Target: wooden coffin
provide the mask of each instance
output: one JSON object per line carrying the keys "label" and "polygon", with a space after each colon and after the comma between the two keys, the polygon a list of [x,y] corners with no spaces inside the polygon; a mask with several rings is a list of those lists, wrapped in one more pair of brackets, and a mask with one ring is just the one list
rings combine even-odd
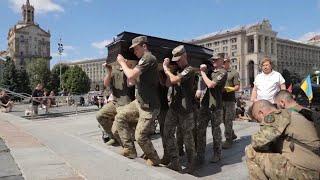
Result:
{"label": "wooden coffin", "polygon": [[[143,36],[147,36],[148,42],[148,48],[152,53],[152,54],[156,56],[159,63],[162,63],[164,58],[172,58],[172,50],[176,47],[180,45],[184,45],[188,56],[188,60],[190,65],[196,68],[199,68],[200,64],[208,64],[208,59],[212,56],[213,52],[212,50],[200,46],[187,43],[162,38],[145,35]],[[129,32],[123,32],[119,34],[115,37],[113,42],[106,46],[108,49],[107,63],[111,63],[115,62],[118,54],[122,54],[126,59],[133,60],[138,60],[138,58],[134,55],[133,50],[128,50],[131,45],[132,39],[138,36],[142,36],[144,34],[140,34]]]}

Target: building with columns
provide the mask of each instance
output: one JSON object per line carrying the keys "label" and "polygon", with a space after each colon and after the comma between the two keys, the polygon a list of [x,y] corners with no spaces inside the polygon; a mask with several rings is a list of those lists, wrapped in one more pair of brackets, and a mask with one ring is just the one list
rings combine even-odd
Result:
{"label": "building with columns", "polygon": [[91,90],[94,90],[97,85],[99,85],[100,90],[103,89],[103,81],[105,74],[106,76],[106,71],[102,64],[106,62],[106,58],[103,58],[99,59],[90,59],[86,60],[76,61],[69,63],[66,64],[71,67],[76,65],[82,68],[82,69],[88,76],[91,82],[90,84]]}
{"label": "building with columns", "polygon": [[[260,72],[260,63],[264,57],[270,57],[273,61],[274,65],[274,69],[282,73],[285,68],[291,72],[295,72],[303,77],[315,70],[320,68],[320,47],[290,40],[281,39],[277,37],[277,32],[273,30],[269,20],[262,20],[264,21],[253,24],[213,33],[196,38],[189,41],[188,42],[212,49],[214,53],[223,52],[227,54],[231,59],[232,67],[239,71],[241,83],[241,88],[246,88],[251,87],[257,74]],[[299,67],[299,63],[304,65]]]}
{"label": "building with columns", "polygon": [[308,40],[307,43],[313,45],[320,46],[320,35],[315,35],[315,36]]}
{"label": "building with columns", "polygon": [[47,63],[49,69],[50,65],[50,58],[51,60],[50,51],[50,38],[51,36],[49,30],[47,31],[43,30],[39,25],[35,23],[34,18],[35,11],[33,6],[29,4],[31,3],[27,0],[25,4],[21,7],[22,13],[22,21],[20,21],[9,30],[7,40],[8,38],[8,56],[14,61],[17,68],[25,68],[25,66],[35,58],[40,58],[44,60],[44,63]]}

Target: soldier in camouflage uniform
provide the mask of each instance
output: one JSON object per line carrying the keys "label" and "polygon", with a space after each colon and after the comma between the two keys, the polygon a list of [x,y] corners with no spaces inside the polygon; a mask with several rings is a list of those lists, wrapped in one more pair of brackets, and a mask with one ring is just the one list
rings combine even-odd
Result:
{"label": "soldier in camouflage uniform", "polygon": [[[223,60],[224,54],[218,54],[218,56],[214,56],[211,58],[213,65],[215,69],[210,73],[208,78],[207,71],[207,67],[204,63],[200,67],[200,71],[202,78],[203,83],[207,86],[207,92],[205,96],[207,105],[211,112],[210,117],[212,127],[213,145],[213,156],[211,162],[215,163],[221,160],[221,155],[222,141],[220,125],[222,120],[222,91],[225,85],[227,77],[227,73],[223,66]],[[203,118],[201,111],[200,113],[199,124],[198,133],[199,134],[204,136],[198,138],[198,159],[200,163],[204,161],[199,157],[204,157],[206,144],[202,144],[205,142],[206,134],[205,132],[208,124],[205,120],[209,120],[205,117]],[[205,113],[206,108],[202,109]]]}
{"label": "soldier in camouflage uniform", "polygon": [[137,65],[131,70],[126,63],[126,59],[120,54],[118,55],[117,60],[120,65],[121,65],[130,85],[136,84],[137,88],[136,100],[133,101],[129,104],[120,109],[122,111],[117,111],[117,115],[115,117],[116,126],[124,148],[121,154],[129,158],[136,158],[137,155],[135,147],[129,131],[129,125],[130,117],[138,115],[139,119],[135,132],[135,138],[145,155],[147,165],[155,166],[160,163],[160,159],[151,141],[151,134],[154,133],[155,127],[154,122],[159,113],[160,108],[160,104],[158,92],[159,79],[157,67],[158,68],[157,60],[147,48],[147,36],[140,36],[133,39],[130,48],[134,48],[134,54],[140,59]]}
{"label": "soldier in camouflage uniform", "polygon": [[225,87],[223,91],[222,97],[223,103],[222,102],[223,108],[223,121],[225,128],[225,135],[226,141],[222,144],[222,148],[226,149],[231,148],[232,144],[233,144],[233,140],[237,138],[232,127],[233,127],[233,122],[235,118],[236,111],[235,104],[236,99],[235,98],[235,91],[238,91],[240,87],[240,80],[239,73],[235,70],[230,67],[230,59],[225,57],[224,60],[224,68],[226,69],[227,73],[227,79]]}
{"label": "soldier in camouflage uniform", "polygon": [[104,65],[107,69],[107,73],[104,79],[104,85],[105,87],[109,87],[112,92],[112,94],[113,98],[105,105],[100,109],[96,115],[96,117],[99,123],[105,132],[108,134],[109,140],[107,143],[108,145],[112,145],[120,143],[119,138],[115,138],[111,130],[114,120],[114,118],[116,114],[116,108],[120,106],[123,106],[130,103],[133,100],[134,96],[134,88],[128,88],[126,78],[122,70],[119,65],[115,65],[113,69],[112,66],[108,64],[104,64]]}
{"label": "soldier in camouflage uniform", "polygon": [[252,144],[246,147],[246,157],[250,180],[251,179],[319,179],[320,169],[320,138],[316,135],[316,130],[313,124],[298,113],[294,111],[284,110],[277,110],[268,100],[259,100],[252,105],[251,112],[252,117],[261,123],[260,129],[256,134],[252,135]]}
{"label": "soldier in camouflage uniform", "polygon": [[167,167],[174,170],[178,171],[182,171],[179,161],[178,149],[177,144],[177,140],[175,137],[175,133],[178,126],[182,132],[181,133],[186,150],[188,162],[187,168],[184,170],[188,173],[192,173],[194,171],[195,149],[193,134],[194,123],[193,112],[193,104],[194,92],[193,88],[195,73],[192,67],[188,65],[187,55],[186,51],[183,45],[181,45],[175,48],[174,48],[172,52],[173,56],[172,61],[177,63],[178,67],[177,72],[171,72],[168,67],[170,61],[169,58],[164,59],[163,66],[164,71],[167,76],[168,84],[173,85],[172,92],[172,102],[170,105],[165,121],[164,132],[166,146],[163,148],[167,148],[168,155],[170,156],[170,162]]}

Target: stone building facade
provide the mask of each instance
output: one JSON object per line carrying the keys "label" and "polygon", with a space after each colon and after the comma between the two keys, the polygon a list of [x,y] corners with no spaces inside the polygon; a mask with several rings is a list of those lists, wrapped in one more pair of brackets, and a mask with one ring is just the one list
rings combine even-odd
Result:
{"label": "stone building facade", "polygon": [[31,3],[27,0],[26,3],[22,7],[22,17],[24,18],[11,28],[8,33],[8,54],[15,63],[17,68],[25,68],[26,65],[35,58],[39,58],[44,59],[45,63],[50,67],[50,58],[51,60],[50,51],[50,36],[51,38],[50,32],[42,29],[39,25],[35,23],[34,19],[34,15],[35,11],[33,6],[29,4]]}
{"label": "stone building facade", "polygon": [[[274,69],[281,72],[285,69],[298,73],[302,77],[309,73],[313,72],[316,69],[320,69],[320,47],[309,45],[305,43],[277,38],[277,32],[273,30],[269,20],[264,20],[255,24],[247,25],[219,32],[216,32],[193,39],[187,42],[213,49],[214,53],[222,52],[226,53],[230,58],[232,63],[232,67],[239,71],[241,83],[241,88],[248,88],[252,86],[255,77],[261,70],[260,66],[261,62],[264,57],[270,57],[273,61],[274,65]],[[297,67],[299,62],[305,64],[303,67]],[[296,52],[297,48],[300,50]]]}
{"label": "stone building facade", "polygon": [[76,61],[66,64],[71,67],[76,65],[82,68],[82,69],[88,76],[91,82],[90,86],[92,91],[93,91],[98,84],[101,91],[103,88],[103,81],[105,74],[106,76],[106,71],[102,64],[105,63],[106,59],[107,58],[102,58],[100,59],[94,59],[88,60]]}

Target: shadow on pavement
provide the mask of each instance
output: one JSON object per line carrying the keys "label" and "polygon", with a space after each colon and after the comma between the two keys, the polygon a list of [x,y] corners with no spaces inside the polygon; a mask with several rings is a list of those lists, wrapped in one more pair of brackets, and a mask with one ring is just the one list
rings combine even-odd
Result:
{"label": "shadow on pavement", "polygon": [[212,142],[208,144],[207,143],[206,152],[206,160],[205,164],[198,168],[193,175],[197,177],[204,177],[212,175],[216,173],[221,172],[223,166],[233,164],[241,163],[243,162],[242,158],[244,158],[245,154],[245,147],[249,144],[251,143],[251,136],[244,136],[239,139],[236,140],[233,145],[232,148],[226,150],[222,149],[222,158],[220,162],[218,163],[210,163],[210,159],[212,158],[213,153],[213,149]]}

